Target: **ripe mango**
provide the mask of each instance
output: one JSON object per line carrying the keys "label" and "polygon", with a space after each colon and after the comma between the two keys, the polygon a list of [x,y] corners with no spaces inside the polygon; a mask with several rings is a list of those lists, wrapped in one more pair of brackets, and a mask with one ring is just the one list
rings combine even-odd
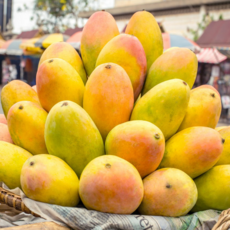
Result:
{"label": "ripe mango", "polygon": [[112,63],[107,63],[99,66],[93,71],[86,85],[85,90],[83,102],[83,107],[90,116],[98,128],[104,140],[105,140],[107,135],[115,126],[124,122],[129,121],[130,115],[132,111],[134,102],[134,98],[132,85],[128,75],[123,68],[116,64]]}
{"label": "ripe mango", "polygon": [[229,184],[230,178],[230,165],[220,165],[214,167],[199,177],[194,180],[196,184],[198,191],[198,198],[197,202],[192,211],[196,212],[210,209],[221,210],[229,209],[230,205],[230,188]]}
{"label": "ripe mango", "polygon": [[39,66],[46,60],[54,58],[59,58],[69,63],[77,72],[80,76],[82,80],[84,83],[85,84],[87,80],[85,70],[81,59],[78,53],[69,43],[63,42],[57,42],[52,44],[44,51],[44,52],[41,57],[39,62]]}
{"label": "ripe mango", "polygon": [[148,121],[152,123],[158,127],[164,133],[165,140],[169,139],[172,135],[176,133],[185,115],[189,100],[190,91],[189,87],[187,83],[179,79],[174,79],[162,83],[156,86],[152,89],[145,95],[139,99],[134,108],[131,116],[131,120],[143,120]]}
{"label": "ripe mango", "polygon": [[36,79],[38,96],[42,106],[48,113],[52,107],[57,103],[64,100],[69,100],[75,102],[81,106],[82,106],[84,90],[84,85],[82,80],[77,72],[70,64],[63,60],[58,58],[52,58],[54,59],[49,59],[43,62],[39,68],[37,74]]}
{"label": "ripe mango", "polygon": [[12,106],[8,113],[8,125],[11,136],[15,144],[25,149],[34,155],[39,154],[48,153],[46,147],[44,138],[44,134],[45,124],[47,116],[47,112],[38,105],[34,103],[27,101],[22,101],[17,103]]}
{"label": "ripe mango", "polygon": [[223,129],[229,127],[227,126],[219,126],[221,127],[216,127],[215,130],[219,131]]}
{"label": "ripe mango", "polygon": [[182,171],[178,169],[172,168],[166,168],[155,171],[143,179],[144,186],[144,197],[142,202],[138,210],[141,214],[146,215],[167,216],[172,217],[176,217],[185,215],[192,209],[196,202],[198,194],[196,186],[194,182],[187,174]]}
{"label": "ripe mango", "polygon": [[109,41],[104,47],[101,51],[96,62],[96,66],[106,63],[110,62],[115,63],[121,66],[126,72],[131,80],[134,92],[134,99],[137,99],[142,89],[145,79],[147,67],[146,55],[143,47],[139,40],[134,36],[126,34],[120,34]]}
{"label": "ripe mango", "polygon": [[35,84],[33,87],[32,85],[32,89],[36,90],[34,91],[37,92],[37,88]]}
{"label": "ripe mango", "polygon": [[45,154],[41,154],[30,158],[25,162],[22,168],[21,175],[20,179],[22,188],[27,197],[37,201],[64,206],[74,207],[78,204],[79,200],[79,181],[77,176],[75,173],[66,162],[59,158],[51,155]]}
{"label": "ripe mango", "polygon": [[107,12],[103,11],[98,11],[91,15],[84,27],[82,34],[81,43],[81,47],[80,47],[82,58],[86,71],[88,75],[89,76],[95,68],[96,62],[97,59],[100,52],[105,45],[113,38],[118,35],[119,35],[119,31],[115,20],[111,14]]}
{"label": "ripe mango", "polygon": [[4,141],[10,143],[14,144],[13,143],[13,141],[10,135],[8,127],[6,124],[0,123],[0,141]]}
{"label": "ripe mango", "polygon": [[104,154],[104,144],[101,136],[96,126],[90,117],[85,110],[75,103],[70,101],[63,101],[58,103],[53,107],[48,115],[45,127],[45,140],[46,144],[49,154],[57,156],[66,161],[75,172],[80,177],[82,171],[87,164],[96,157]]}
{"label": "ripe mango", "polygon": [[112,129],[108,135],[106,139],[105,146],[106,154],[110,155],[114,155],[122,158],[126,160],[136,167],[142,178],[146,176],[157,169],[163,157],[165,146],[165,140],[163,134],[159,128],[151,123],[146,121],[130,121],[119,125]]}
{"label": "ripe mango", "polygon": [[230,164],[230,127],[225,127],[227,128],[224,128],[218,131],[223,139],[224,139],[223,150],[221,156],[216,164],[217,165],[221,165]]}
{"label": "ripe mango", "polygon": [[22,167],[26,160],[32,156],[29,152],[13,144],[2,141],[0,141],[0,150],[1,148],[0,155],[0,181],[4,182],[7,186],[11,189],[18,187],[21,187],[20,182],[20,176]]}
{"label": "ripe mango", "polygon": [[126,34],[128,34],[136,36],[139,40],[144,48],[147,60],[147,70],[148,72],[150,68],[153,63],[163,52],[163,41],[161,31],[157,22],[155,18],[151,13],[144,10],[142,11],[136,12],[130,19],[125,31]]}
{"label": "ripe mango", "polygon": [[180,131],[187,128],[197,126],[202,126],[206,127],[215,128],[219,120],[221,112],[222,105],[221,104],[221,100],[219,94],[217,94],[214,87],[210,88],[211,86],[208,88],[202,87],[198,87],[190,91],[190,98],[186,114],[183,121],[182,122],[178,131]]}
{"label": "ripe mango", "polygon": [[179,132],[169,139],[166,143],[165,151],[163,159],[160,165],[160,168],[168,168],[168,167],[180,169],[189,175],[190,177],[195,178],[207,171],[214,166],[220,157],[223,149],[223,145],[221,136],[216,130],[206,127],[190,127]]}
{"label": "ripe mango", "polygon": [[18,80],[13,80],[2,88],[1,95],[1,104],[6,118],[8,113],[8,112],[11,107],[11,106],[20,101],[30,101],[36,103],[40,105],[40,104],[37,93],[27,84],[25,82]]}
{"label": "ripe mango", "polygon": [[80,180],[79,187],[79,191],[80,197],[82,201],[86,208],[90,210],[94,210],[102,212],[120,214],[131,214],[137,209],[141,202],[143,197],[143,193],[144,193],[142,180],[138,172],[134,166],[125,160],[121,158],[114,156],[110,156],[107,155],[98,157],[90,162],[83,171]]}
{"label": "ripe mango", "polygon": [[7,126],[7,121],[5,115],[4,114],[0,114],[0,123],[6,124]]}
{"label": "ripe mango", "polygon": [[196,78],[197,73],[198,63],[196,55],[190,50],[187,48],[173,48],[166,52],[161,55],[152,65],[148,73],[142,93],[144,94],[146,93],[155,86],[160,83],[171,79],[175,79],[175,78],[183,80],[188,83],[190,89],[192,88]]}

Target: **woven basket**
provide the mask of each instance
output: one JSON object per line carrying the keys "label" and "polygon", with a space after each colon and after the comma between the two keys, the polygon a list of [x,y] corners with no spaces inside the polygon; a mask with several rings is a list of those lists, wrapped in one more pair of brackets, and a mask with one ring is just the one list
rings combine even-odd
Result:
{"label": "woven basket", "polygon": [[6,204],[11,207],[15,208],[16,210],[24,212],[30,214],[34,215],[32,216],[40,217],[40,216],[34,213],[26,207],[24,203],[22,201],[21,197],[4,189],[1,186],[0,188],[0,203],[2,203]]}

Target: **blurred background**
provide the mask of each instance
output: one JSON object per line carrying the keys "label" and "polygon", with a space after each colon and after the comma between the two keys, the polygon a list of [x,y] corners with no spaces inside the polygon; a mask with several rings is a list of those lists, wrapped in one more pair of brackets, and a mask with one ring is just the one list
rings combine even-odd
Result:
{"label": "blurred background", "polygon": [[[97,10],[105,9],[114,16],[120,32],[124,32],[127,24],[131,16],[136,12],[144,9],[152,13],[155,17],[162,32],[164,47],[164,51],[171,47],[186,47],[192,50],[197,56],[199,63],[198,71],[196,81],[194,87],[204,84],[209,84],[215,87],[219,91],[222,101],[222,106],[221,123],[230,123],[230,11],[230,0],[0,0],[0,90],[9,81],[16,79],[23,80],[32,86],[36,84],[36,73],[40,57],[43,51],[51,44],[58,41],[64,41],[68,42],[79,52],[82,30],[89,17]],[[1,106],[0,107],[0,113],[2,113]]]}

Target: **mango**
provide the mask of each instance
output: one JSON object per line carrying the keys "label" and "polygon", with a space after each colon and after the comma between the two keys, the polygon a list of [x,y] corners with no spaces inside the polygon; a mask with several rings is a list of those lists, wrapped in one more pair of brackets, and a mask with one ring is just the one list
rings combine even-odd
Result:
{"label": "mango", "polygon": [[4,141],[10,143],[14,144],[13,143],[13,141],[10,135],[8,127],[6,124],[0,123],[0,141]]}
{"label": "mango", "polygon": [[175,78],[183,80],[189,85],[190,89],[192,88],[196,78],[198,66],[198,62],[196,56],[192,51],[187,48],[174,48],[164,53],[154,62],[149,70],[145,83],[142,93],[145,94],[151,89],[158,84],[168,80],[175,79]]}
{"label": "mango", "polygon": [[99,66],[93,71],[86,85],[85,90],[83,102],[83,107],[90,116],[98,128],[104,140],[109,132],[117,125],[130,120],[129,119],[133,108],[134,98],[132,85],[128,75],[123,68],[116,64],[112,63],[107,63]]}
{"label": "mango", "polygon": [[20,179],[22,188],[27,197],[34,200],[51,204],[74,207],[78,204],[79,200],[79,181],[77,176],[70,166],[61,159],[57,157],[50,155],[44,154],[40,154],[42,155],[37,155],[30,158],[25,162],[22,168],[21,175]]}
{"label": "mango", "polygon": [[45,140],[46,144],[49,154],[59,157],[65,161],[76,173],[80,177],[82,171],[89,162],[95,158],[104,154],[104,144],[101,136],[96,126],[90,117],[85,110],[75,103],[70,101],[63,101],[58,103],[53,107],[48,115],[45,127]]}
{"label": "mango", "polygon": [[0,150],[1,148],[0,155],[0,181],[4,182],[7,186],[11,189],[18,187],[21,187],[20,180],[20,176],[22,167],[26,160],[32,156],[29,152],[13,144],[2,141],[0,141]]}
{"label": "mango", "polygon": [[36,90],[34,91],[37,92],[37,88],[35,84],[33,87],[32,85],[32,89]]}
{"label": "mango", "polygon": [[106,139],[105,146],[106,154],[110,155],[114,155],[122,158],[126,160],[136,167],[142,178],[146,176],[157,169],[163,157],[165,146],[165,140],[163,134],[159,128],[151,123],[146,121],[130,121],[119,125],[112,129],[108,135]]}
{"label": "mango", "polygon": [[40,105],[40,104],[37,93],[33,90],[31,86],[30,86],[24,82],[19,80],[13,80],[3,87],[1,93],[1,104],[6,118],[8,113],[8,112],[11,107],[12,106],[16,103],[20,101],[30,101],[36,103]]}
{"label": "mango", "polygon": [[200,126],[209,127],[214,129],[216,126],[219,120],[221,112],[222,105],[221,104],[221,100],[219,94],[217,94],[214,87],[210,88],[211,86],[207,88],[205,87],[199,87],[192,90],[191,90],[190,94],[190,98],[186,114],[183,121],[182,122],[178,131],[180,131],[187,128],[196,126]]}
{"label": "mango", "polygon": [[186,173],[192,178],[196,178],[210,169],[214,166],[219,159],[223,150],[223,146],[222,139],[220,135],[216,130],[206,127],[190,127],[179,132],[169,139],[166,143],[165,151],[163,159],[159,167],[162,168],[168,168],[168,167],[180,169]]}
{"label": "mango", "polygon": [[210,209],[221,210],[229,209],[230,205],[230,188],[229,184],[230,178],[230,165],[220,165],[214,167],[199,177],[194,180],[196,184],[198,191],[198,199],[196,204],[192,210],[194,212],[206,210]]}
{"label": "mango", "polygon": [[219,131],[223,129],[229,127],[227,126],[219,126],[221,127],[216,127],[215,130]]}
{"label": "mango", "polygon": [[86,71],[88,75],[89,76],[95,68],[96,62],[97,59],[100,52],[105,45],[113,38],[118,35],[119,35],[119,31],[115,20],[111,14],[107,12],[103,11],[98,11],[91,15],[84,27],[83,31],[82,32],[81,43],[81,47],[80,47],[82,58]]}
{"label": "mango", "polygon": [[156,86],[152,89],[145,95],[139,99],[134,108],[131,116],[131,120],[143,120],[148,121],[152,123],[158,127],[164,133],[165,140],[169,139],[172,135],[176,133],[185,115],[189,100],[190,91],[189,87],[187,83],[179,79],[174,79],[162,83]]}
{"label": "mango", "polygon": [[141,92],[146,76],[147,64],[145,52],[143,47],[139,40],[134,36],[126,34],[120,34],[109,41],[104,47],[101,51],[96,62],[96,66],[106,63],[110,62],[115,63],[121,66],[126,72],[131,80],[134,92],[134,99],[136,100]]}
{"label": "mango", "polygon": [[171,217],[177,217],[186,215],[193,207],[197,200],[198,194],[196,186],[194,182],[187,174],[182,171],[178,169],[172,168],[166,168],[155,171],[143,179],[144,188],[144,197],[142,202],[138,210],[141,214],[146,215],[166,216]]}
{"label": "mango", "polygon": [[107,213],[124,214],[131,214],[137,209],[141,202],[144,194],[143,185],[142,180],[138,172],[134,166],[125,160],[121,158],[114,156],[105,155],[98,157],[90,162],[83,171],[80,180],[79,187],[79,191],[80,197],[82,201],[86,208],[90,210],[94,210]]}
{"label": "mango", "polygon": [[70,64],[63,60],[58,58],[52,58],[54,59],[49,59],[43,62],[39,68],[37,74],[36,79],[38,96],[42,106],[48,113],[52,107],[57,103],[64,100],[69,100],[75,102],[81,106],[83,102],[84,86],[83,82],[79,75],[76,71]]}
{"label": "mango", "polygon": [[38,105],[34,103],[27,101],[23,101],[17,103],[12,106],[8,113],[8,125],[11,136],[15,144],[25,149],[34,155],[39,154],[48,153],[45,143],[44,134],[45,124],[47,116],[47,112]]}
{"label": "mango", "polygon": [[7,125],[7,121],[5,115],[4,114],[0,114],[0,123],[5,124]]}
{"label": "mango", "polygon": [[230,127],[225,127],[227,128],[224,128],[218,131],[220,134],[223,140],[224,140],[223,149],[221,156],[216,164],[217,165],[221,165],[230,164]]}
{"label": "mango", "polygon": [[86,73],[84,68],[83,63],[78,53],[69,43],[63,42],[58,42],[51,44],[43,53],[39,62],[39,66],[46,60],[54,58],[59,58],[69,63],[77,72],[80,76],[82,80],[84,83],[85,84],[87,80]]}
{"label": "mango", "polygon": [[155,18],[151,13],[144,10],[142,11],[136,12],[130,19],[125,31],[126,34],[128,34],[136,36],[139,40],[144,48],[147,60],[147,70],[148,72],[150,68],[153,63],[163,52],[163,41],[161,31],[157,22]]}

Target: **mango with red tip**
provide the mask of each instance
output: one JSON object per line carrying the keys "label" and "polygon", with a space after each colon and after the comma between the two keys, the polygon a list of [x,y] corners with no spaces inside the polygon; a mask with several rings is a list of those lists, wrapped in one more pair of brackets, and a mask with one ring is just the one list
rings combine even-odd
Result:
{"label": "mango with red tip", "polygon": [[148,71],[153,63],[163,52],[163,41],[161,31],[157,22],[155,18],[151,13],[144,10],[142,11],[136,12],[130,19],[125,31],[126,34],[128,34],[136,36],[139,40],[144,48],[147,60],[147,71]]}
{"label": "mango with red tip", "polygon": [[134,92],[134,97],[136,101],[142,89],[146,76],[147,64],[145,52],[143,47],[139,40],[134,36],[126,34],[120,34],[109,41],[103,48],[100,53],[96,62],[96,66],[106,63],[110,62],[115,63],[121,66],[126,72],[131,80]]}
{"label": "mango with red tip", "polygon": [[83,107],[86,111],[91,117],[98,128],[104,140],[105,140],[107,135],[115,126],[120,124],[129,120],[133,107],[134,102],[134,98],[132,86],[131,82],[128,75],[123,68],[116,64],[112,63],[107,63],[99,66],[94,70],[89,79],[86,85],[85,90],[83,103]]}
{"label": "mango with red tip", "polygon": [[175,79],[175,78],[183,80],[188,83],[190,89],[192,88],[196,78],[198,66],[197,56],[190,50],[186,48],[173,48],[162,54],[155,62],[154,62],[149,70],[142,93],[145,94],[151,89],[158,84],[168,80]]}
{"label": "mango with red tip", "polygon": [[82,33],[81,42],[81,46],[80,48],[83,62],[88,76],[92,73],[95,68],[96,62],[97,59],[100,52],[105,45],[113,38],[118,35],[119,35],[119,31],[115,20],[111,14],[107,12],[103,11],[98,11],[91,15],[91,16],[85,25],[83,30]]}
{"label": "mango with red tip", "polygon": [[0,123],[2,123],[7,125],[7,120],[4,114],[0,114]]}

